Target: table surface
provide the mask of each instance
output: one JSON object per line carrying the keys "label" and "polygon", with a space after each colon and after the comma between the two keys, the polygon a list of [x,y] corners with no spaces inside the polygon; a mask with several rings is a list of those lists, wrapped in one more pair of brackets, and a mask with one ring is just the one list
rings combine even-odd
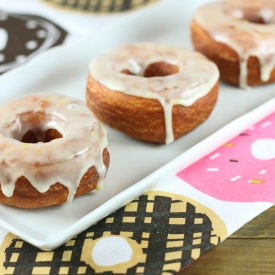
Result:
{"label": "table surface", "polygon": [[265,274],[275,274],[275,205],[248,223],[216,247],[207,252],[185,269],[180,272],[179,275],[211,275],[219,274],[226,275],[236,274],[240,275]]}

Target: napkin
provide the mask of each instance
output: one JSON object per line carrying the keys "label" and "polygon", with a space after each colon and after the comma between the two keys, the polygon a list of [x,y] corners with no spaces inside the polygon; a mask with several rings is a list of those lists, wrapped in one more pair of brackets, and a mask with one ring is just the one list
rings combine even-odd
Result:
{"label": "napkin", "polygon": [[272,169],[275,161],[275,112],[259,122],[188,167],[176,174],[159,182],[154,188],[93,225],[65,244],[53,251],[42,251],[10,233],[1,231],[2,242],[0,249],[0,274],[134,274],[175,274],[198,258],[213,247],[217,245],[250,220],[274,204],[275,200],[273,183],[275,177]]}

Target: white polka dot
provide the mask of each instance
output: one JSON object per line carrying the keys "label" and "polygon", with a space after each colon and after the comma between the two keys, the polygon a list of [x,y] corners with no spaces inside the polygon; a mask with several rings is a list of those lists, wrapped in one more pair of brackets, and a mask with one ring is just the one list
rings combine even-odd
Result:
{"label": "white polka dot", "polygon": [[37,48],[38,44],[38,42],[34,40],[31,40],[27,42],[26,45],[25,45],[28,50],[32,50],[36,48]]}
{"label": "white polka dot", "polygon": [[47,32],[46,31],[41,29],[42,30],[38,30],[36,34],[37,37],[41,39],[41,38],[45,38],[47,34]]}
{"label": "white polka dot", "polygon": [[111,236],[113,237],[107,237],[99,240],[95,245],[92,250],[92,258],[95,263],[100,266],[109,266],[127,262],[131,259],[132,255],[133,252],[131,247],[127,241],[124,238],[115,236],[115,237]]}
{"label": "white polka dot", "polygon": [[0,28],[0,51],[4,50],[6,47],[8,39],[8,33],[4,28]]}
{"label": "white polka dot", "polygon": [[275,139],[258,139],[251,144],[251,152],[254,158],[262,160],[266,160],[273,159],[275,158]]}
{"label": "white polka dot", "polygon": [[26,22],[26,28],[31,29],[32,29],[36,28],[38,24],[36,20],[30,20]]}
{"label": "white polka dot", "polygon": [[26,60],[26,56],[24,55],[17,55],[15,58],[15,60],[19,63],[24,62]]}
{"label": "white polka dot", "polygon": [[5,55],[0,53],[0,62],[3,62],[5,59]]}
{"label": "white polka dot", "polygon": [[0,12],[0,21],[4,21],[8,19],[8,14],[3,12]]}

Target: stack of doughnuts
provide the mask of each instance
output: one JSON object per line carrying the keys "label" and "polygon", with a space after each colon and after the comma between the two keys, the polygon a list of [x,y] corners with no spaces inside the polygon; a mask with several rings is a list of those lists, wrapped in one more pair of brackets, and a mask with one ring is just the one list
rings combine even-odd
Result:
{"label": "stack of doughnuts", "polygon": [[216,63],[220,71],[221,79],[231,84],[245,88],[252,86],[274,82],[275,80],[275,0],[269,0],[241,1],[235,0],[209,3],[200,7],[195,12],[191,26],[192,39],[195,49],[201,52],[211,60]]}
{"label": "stack of doughnuts", "polygon": [[146,43],[136,43],[122,46],[96,58],[91,62],[90,67],[86,96],[88,106],[99,119],[106,124],[132,137],[145,141],[168,144],[191,131],[207,119],[215,105],[218,94],[218,86],[219,72],[215,64],[200,54],[180,47]]}
{"label": "stack of doughnuts", "polygon": [[0,169],[0,203],[22,208],[38,208],[71,202],[73,198],[84,194],[96,188],[100,190],[108,167],[110,158],[107,149],[107,141],[106,132],[100,123],[82,101],[67,96],[51,94],[34,94],[8,102],[0,107],[0,158],[1,162]]}

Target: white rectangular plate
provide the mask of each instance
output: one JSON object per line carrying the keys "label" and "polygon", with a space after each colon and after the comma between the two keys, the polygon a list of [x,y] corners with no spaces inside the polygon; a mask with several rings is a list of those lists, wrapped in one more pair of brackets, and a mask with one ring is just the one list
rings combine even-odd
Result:
{"label": "white rectangular plate", "polygon": [[[105,183],[106,187],[102,192],[92,192],[75,200],[72,204],[35,210],[26,210],[0,205],[0,226],[12,232],[31,244],[45,250],[54,249],[96,222],[149,189],[161,179],[187,166],[235,135],[260,118],[274,110],[274,101],[267,103],[251,113],[248,112],[275,96],[275,85],[262,86],[246,91],[221,83],[219,99],[215,108],[208,120],[191,133],[169,145],[160,145],[150,144],[131,139],[123,134],[107,127],[109,141],[108,148],[111,155],[111,162]],[[65,94],[84,100],[86,83],[89,63],[92,58],[104,52],[121,44],[136,42],[155,42],[183,46],[192,49],[189,28],[191,17],[195,9],[206,1],[195,0],[191,1],[173,0],[166,0],[157,5],[135,13],[124,22],[107,28],[104,32],[73,45],[62,46],[49,50],[21,67],[5,74],[0,77],[1,96],[0,103],[31,93],[40,92]],[[224,128],[222,127],[244,114],[245,115]]]}

